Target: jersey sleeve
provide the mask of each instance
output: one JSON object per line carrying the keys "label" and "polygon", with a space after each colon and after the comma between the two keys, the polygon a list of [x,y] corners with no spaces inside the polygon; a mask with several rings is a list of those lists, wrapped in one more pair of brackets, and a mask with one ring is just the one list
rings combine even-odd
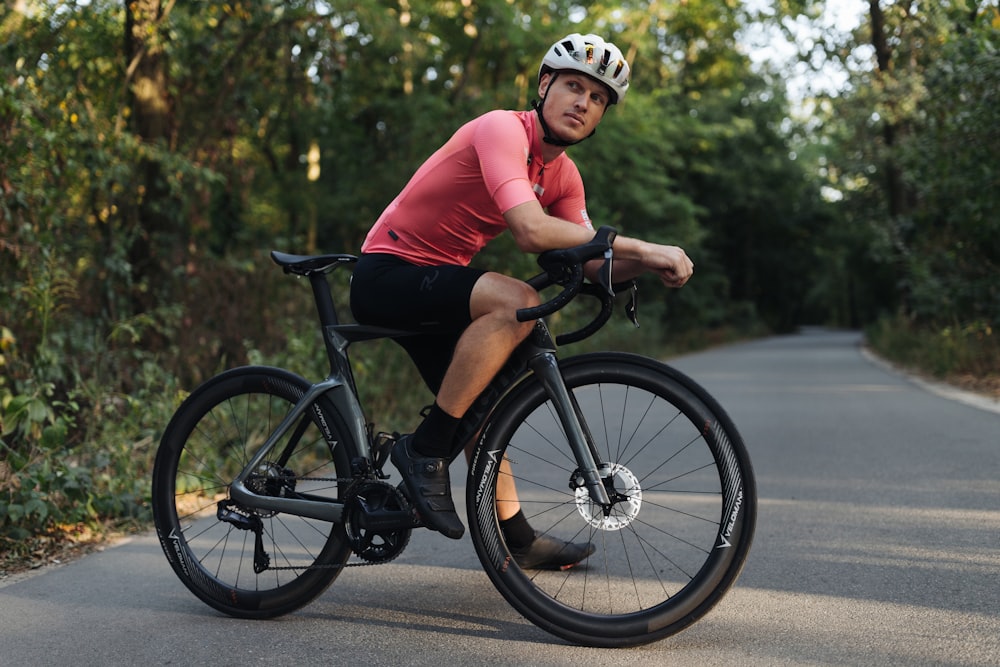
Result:
{"label": "jersey sleeve", "polygon": [[529,153],[528,139],[522,124],[516,116],[504,111],[494,111],[484,116],[475,133],[473,145],[481,165],[484,183],[490,196],[497,205],[498,211],[502,214],[514,207],[537,198],[529,181],[527,160]]}
{"label": "jersey sleeve", "polygon": [[582,178],[575,164],[567,158],[563,162],[559,171],[558,182],[549,190],[558,194],[549,202],[546,197],[542,196],[542,203],[550,215],[582,225],[592,230],[593,227],[587,211],[585,190]]}

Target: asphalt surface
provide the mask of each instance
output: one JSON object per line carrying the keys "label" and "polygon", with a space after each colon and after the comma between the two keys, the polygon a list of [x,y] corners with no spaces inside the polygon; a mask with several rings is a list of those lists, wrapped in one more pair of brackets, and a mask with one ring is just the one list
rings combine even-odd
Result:
{"label": "asphalt surface", "polygon": [[348,569],[322,596],[301,611],[270,622],[224,618],[194,598],[173,575],[152,533],[138,536],[71,563],[0,581],[0,665],[636,665],[1000,665],[1000,407],[997,403],[917,383],[865,356],[857,332],[812,331],[733,346],[670,361],[708,388],[730,412],[751,450],[760,491],[756,539],[741,580],[714,611],[688,630],[650,646],[607,651],[571,646],[539,630],[511,610],[482,573],[468,537],[456,542],[426,531],[416,532],[407,551],[391,564]]}

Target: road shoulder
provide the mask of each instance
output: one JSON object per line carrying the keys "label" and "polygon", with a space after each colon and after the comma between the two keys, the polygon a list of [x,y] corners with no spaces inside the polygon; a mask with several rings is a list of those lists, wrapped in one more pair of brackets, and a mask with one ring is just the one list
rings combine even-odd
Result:
{"label": "road shoulder", "polygon": [[984,393],[974,392],[941,382],[933,381],[917,375],[880,357],[872,351],[867,344],[862,343],[861,348],[862,355],[871,363],[889,372],[905,378],[912,383],[936,395],[968,405],[983,410],[1000,414],[1000,400]]}

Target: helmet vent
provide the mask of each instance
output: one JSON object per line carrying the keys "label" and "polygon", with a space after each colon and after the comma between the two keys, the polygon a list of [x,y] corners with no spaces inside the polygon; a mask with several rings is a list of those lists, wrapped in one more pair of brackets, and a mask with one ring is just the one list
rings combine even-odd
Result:
{"label": "helmet vent", "polygon": [[610,62],[611,54],[607,51],[605,51],[602,58],[600,63],[597,69],[597,73],[601,75],[605,74]]}

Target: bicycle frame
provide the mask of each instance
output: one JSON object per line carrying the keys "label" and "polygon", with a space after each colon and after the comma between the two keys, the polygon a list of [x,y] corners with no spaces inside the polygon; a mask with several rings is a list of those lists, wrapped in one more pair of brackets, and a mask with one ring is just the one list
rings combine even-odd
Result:
{"label": "bicycle frame", "polygon": [[[325,395],[346,420],[359,457],[372,460],[371,436],[359,401],[346,349],[352,342],[411,335],[410,332],[360,325],[340,324],[333,301],[330,287],[323,271],[308,273],[322,326],[325,346],[330,363],[330,373],[326,379],[314,384],[301,398],[230,485],[231,498],[249,508],[274,511],[326,521],[341,522],[343,515],[343,502],[282,497],[256,494],[247,487],[246,481],[310,407],[314,409],[324,436],[331,448],[337,445],[317,403]],[[577,404],[563,382],[551,336],[543,320],[539,319],[532,333],[511,358],[517,379],[512,381],[511,374],[500,372],[483,394],[492,398],[466,415],[479,427],[503,395],[530,371],[536,375],[552,400],[578,466],[579,477],[595,503],[607,507],[611,501],[600,474],[596,447]],[[287,447],[293,448],[297,440],[295,435]]]}
{"label": "bicycle frame", "polygon": [[[314,384],[287,415],[230,486],[230,495],[234,500],[254,509],[271,510],[299,516],[340,523],[342,519],[343,503],[254,494],[245,484],[246,480],[310,407],[315,408],[327,442],[333,447],[337,444],[325,421],[321,410],[315,407],[320,397],[327,394],[342,415],[355,417],[350,420],[352,434],[355,439],[360,455],[370,458],[367,432],[354,394],[347,389],[344,379],[338,376],[331,376],[320,382]],[[296,444],[294,438],[290,445]]]}

